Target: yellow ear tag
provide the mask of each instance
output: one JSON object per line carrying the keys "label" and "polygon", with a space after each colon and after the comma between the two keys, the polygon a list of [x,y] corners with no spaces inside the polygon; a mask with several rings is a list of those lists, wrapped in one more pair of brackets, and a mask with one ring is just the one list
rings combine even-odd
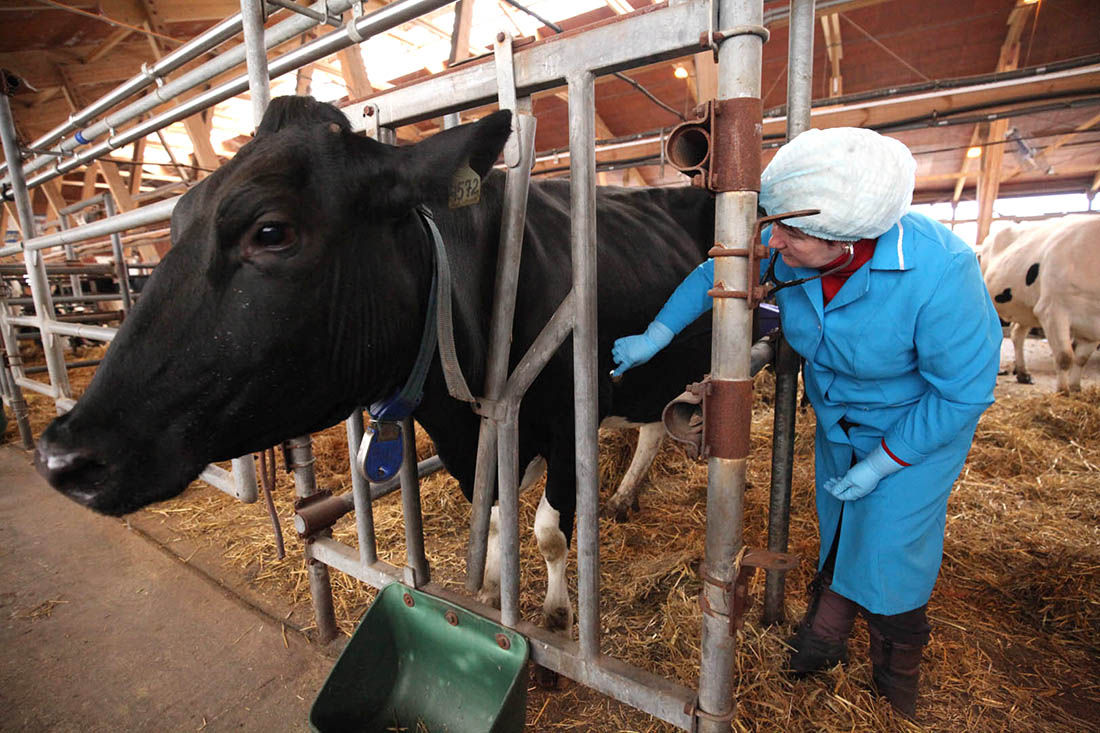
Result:
{"label": "yellow ear tag", "polygon": [[479,203],[480,199],[481,177],[471,168],[467,162],[454,173],[450,186],[448,206],[451,210]]}

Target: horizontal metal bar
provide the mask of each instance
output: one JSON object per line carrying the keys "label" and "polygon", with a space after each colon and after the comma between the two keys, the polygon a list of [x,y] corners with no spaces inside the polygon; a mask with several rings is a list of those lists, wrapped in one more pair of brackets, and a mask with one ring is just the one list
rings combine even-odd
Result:
{"label": "horizontal metal bar", "polygon": [[[93,147],[55,164],[50,170],[27,180],[27,187],[37,186],[124,145],[244,92],[248,89],[248,75],[242,75],[230,81],[193,97],[171,109],[115,135]],[[386,32],[423,14],[447,5],[451,0],[399,0],[359,19],[352,23],[362,39]],[[326,35],[279,57],[269,62],[269,77],[274,78],[319,60],[355,43],[343,29]]]}
{"label": "horizontal metal bar", "polygon": [[[65,135],[94,117],[108,110],[127,98],[154,83],[160,78],[232,37],[241,30],[241,17],[239,13],[212,27],[166,55],[138,74],[83,109],[71,115],[68,120],[33,142],[30,148],[42,148],[52,144]],[[0,165],[0,173],[7,172],[7,161]]]}
{"label": "horizontal metal bar", "polygon": [[17,385],[26,389],[37,392],[56,399],[58,395],[56,389],[50,385],[39,382],[25,377],[15,376],[14,379]]}
{"label": "horizontal metal bar", "polygon": [[[619,660],[601,655],[593,659],[582,658],[578,643],[528,622],[521,621],[515,628],[529,640],[532,661],[591,688],[684,729],[690,729],[691,720],[685,710],[696,698],[695,691],[629,665]],[[379,589],[403,578],[400,569],[379,560],[370,566],[363,566],[355,549],[327,537],[318,537],[311,545],[312,557],[328,565]],[[500,611],[432,582],[419,589],[500,624]]]}
{"label": "horizontal metal bar", "polygon": [[132,228],[168,220],[181,197],[178,196],[149,205],[56,233],[30,239],[25,242],[26,249],[37,250],[78,242],[123,231]]}
{"label": "horizontal metal bar", "polygon": [[[52,296],[51,299],[54,304],[75,304],[113,301],[122,299],[122,295],[117,293],[98,293],[91,294],[60,296]],[[29,297],[8,298],[4,302],[10,305],[33,305],[33,299]]]}
{"label": "horizontal metal bar", "polygon": [[47,325],[47,329],[52,333],[108,342],[112,341],[116,336],[119,329],[112,327],[93,326],[75,323],[66,323],[50,320]]}
{"label": "horizontal metal bar", "polygon": [[[707,1],[695,0],[677,5],[640,12],[590,28],[555,36],[515,49],[513,59],[517,97],[526,96],[545,89],[564,85],[567,76],[586,71],[602,75],[678,57],[702,50],[699,31],[707,29]],[[433,76],[423,81],[414,82],[379,93],[343,107],[354,129],[365,130],[364,109],[377,107],[378,124],[391,127],[406,124],[497,101],[496,64],[491,56]]]}
{"label": "horizontal metal bar", "polygon": [[[101,359],[91,359],[89,360],[83,360],[65,363],[66,369],[81,368],[91,366],[99,366]],[[24,374],[34,374],[47,372],[48,368],[44,365],[35,365],[33,366],[24,367]]]}
{"label": "horizontal metal bar", "polygon": [[[189,71],[80,132],[78,136],[64,140],[55,148],[54,153],[69,153],[105,133],[110,133],[114,139],[114,130],[124,124],[236,67],[244,61],[245,55],[244,43],[229,49],[214,59],[195,69]],[[304,32],[317,24],[311,19],[297,14],[265,31],[264,46],[269,49]],[[52,169],[58,175],[76,166],[59,166],[54,155],[41,155],[24,166],[25,175],[54,163]],[[112,143],[110,137],[106,143],[97,147],[98,152],[93,158],[136,139],[132,138]],[[331,11],[343,13],[352,3],[346,0],[330,0]],[[31,181],[39,182],[53,177],[28,179],[28,186],[37,185]],[[89,159],[82,154],[79,158],[81,163]],[[2,182],[10,181],[7,176]]]}
{"label": "horizontal metal bar", "polygon": [[[115,271],[115,266],[111,264],[86,263],[75,265],[71,264],[57,265],[45,264],[46,275],[92,274],[97,275],[113,275]],[[0,275],[21,275],[26,274],[26,265],[12,264],[0,264]]]}

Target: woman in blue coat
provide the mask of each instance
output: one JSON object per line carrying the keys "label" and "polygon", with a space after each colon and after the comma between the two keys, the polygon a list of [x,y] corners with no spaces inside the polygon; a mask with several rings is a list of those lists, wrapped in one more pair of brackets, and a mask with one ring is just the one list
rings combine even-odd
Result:
{"label": "woman in blue coat", "polygon": [[[864,129],[809,130],[781,148],[762,176],[760,204],[770,214],[817,208],[821,213],[775,223],[762,237],[773,253],[775,279],[780,282],[804,281],[775,291],[785,338],[804,359],[805,389],[817,416],[815,443],[816,498],[821,546],[809,607],[791,643],[790,672],[800,677],[847,660],[847,641],[857,614],[869,624],[874,688],[904,715],[914,715],[921,653],[930,633],[925,611],[941,562],[948,495],[963,466],[979,416],[992,402],[1002,333],[972,250],[941,224],[909,210],[916,163],[903,143]],[[644,334],[617,339],[612,351],[619,373],[650,358],[713,303],[705,293],[713,284],[713,261],[707,260],[678,287]]]}

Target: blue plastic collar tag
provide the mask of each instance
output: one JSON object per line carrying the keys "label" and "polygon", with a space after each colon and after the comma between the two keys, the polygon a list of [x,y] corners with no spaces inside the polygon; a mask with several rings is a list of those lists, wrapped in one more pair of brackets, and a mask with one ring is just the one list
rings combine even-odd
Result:
{"label": "blue plastic collar tag", "polygon": [[403,444],[400,424],[396,422],[372,420],[365,428],[362,442],[357,457],[357,465],[364,476],[369,482],[379,483],[397,475],[401,467],[403,458]]}

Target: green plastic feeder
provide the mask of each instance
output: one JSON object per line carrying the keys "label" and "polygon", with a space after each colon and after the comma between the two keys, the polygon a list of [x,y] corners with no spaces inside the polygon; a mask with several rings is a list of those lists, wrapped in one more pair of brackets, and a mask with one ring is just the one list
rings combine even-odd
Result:
{"label": "green plastic feeder", "polygon": [[311,708],[309,721],[312,730],[320,733],[406,731],[410,733],[503,733],[523,730],[526,704],[526,673],[529,650],[525,637],[489,620],[398,583],[390,584],[379,593],[336,663]]}

